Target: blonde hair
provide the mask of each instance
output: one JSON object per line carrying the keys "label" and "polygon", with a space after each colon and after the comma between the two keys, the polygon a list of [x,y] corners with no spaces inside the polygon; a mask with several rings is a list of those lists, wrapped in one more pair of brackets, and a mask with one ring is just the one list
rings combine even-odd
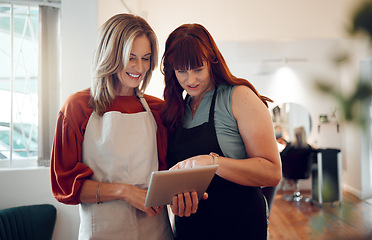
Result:
{"label": "blonde hair", "polygon": [[306,148],[308,146],[306,136],[305,128],[302,126],[301,126],[294,129],[294,141],[293,139],[292,143],[295,148]]}
{"label": "blonde hair", "polygon": [[102,116],[115,97],[115,90],[119,82],[119,80],[116,74],[128,64],[133,42],[136,37],[145,35],[149,39],[152,53],[150,60],[150,68],[147,72],[142,83],[135,91],[138,94],[143,94],[150,81],[153,71],[158,63],[158,45],[157,38],[153,30],[147,22],[141,17],[130,14],[117,14],[105,22],[100,29],[97,46],[93,63],[93,77],[91,89],[91,94],[90,105],[96,113]]}

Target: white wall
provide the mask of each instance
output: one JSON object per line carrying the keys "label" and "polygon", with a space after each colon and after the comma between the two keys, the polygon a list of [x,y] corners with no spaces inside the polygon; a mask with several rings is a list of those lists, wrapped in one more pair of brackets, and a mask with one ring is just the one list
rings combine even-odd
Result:
{"label": "white wall", "polygon": [[8,170],[0,169],[0,187],[1,191],[0,198],[0,209],[20,206],[24,205],[41,204],[48,203],[54,205],[57,209],[57,217],[53,239],[56,240],[77,239],[77,236],[79,224],[78,206],[66,205],[57,202],[52,195],[50,181],[50,168],[34,168],[30,169],[18,169]]}
{"label": "white wall", "polygon": [[61,35],[62,39],[61,60],[62,67],[60,89],[60,104],[63,104],[67,97],[74,92],[89,88],[91,83],[91,66],[96,42],[98,18],[98,5],[97,0],[81,0],[77,1],[69,0],[62,0],[61,7]]}
{"label": "white wall", "polygon": [[[249,78],[259,91],[273,98],[278,102],[290,101],[302,104],[309,110],[315,122],[319,113],[328,113],[335,104],[329,99],[319,95],[311,89],[311,77],[307,74],[317,70],[331,77],[337,75],[337,72],[328,68],[325,49],[345,37],[343,28],[348,20],[349,13],[356,0],[330,0],[324,1],[302,0],[279,0],[275,1],[249,0],[204,0],[175,1],[171,0],[126,0],[127,6],[136,13],[146,18],[159,37],[160,53],[164,51],[164,43],[168,34],[178,26],[187,22],[199,22],[208,28],[220,47],[235,75]],[[128,11],[119,0],[62,0],[62,51],[62,76],[60,84],[60,105],[65,101],[66,97],[72,93],[90,86],[91,63],[96,39],[97,28],[109,17],[116,13]],[[69,206],[58,203],[51,195],[50,188],[49,169],[0,171],[0,208],[37,203],[51,203],[57,207],[58,213],[54,240],[77,239],[77,234],[79,222],[77,206]],[[293,63],[301,77],[300,86],[303,91],[301,96],[296,94],[279,94],[272,86],[277,83],[271,79],[260,76],[255,76],[254,71],[261,59],[268,56],[281,57],[283,53],[301,57],[301,52],[306,53],[310,67],[301,63]],[[360,132],[343,128],[340,141],[344,152],[344,182],[357,196],[361,196],[361,180],[356,176],[360,176],[360,151],[357,147]],[[160,97],[162,96],[163,84],[162,76],[157,69],[147,93]],[[230,51],[232,42],[242,42],[248,54],[236,58],[235,51]],[[350,84],[348,78],[341,74],[342,85]],[[312,133],[314,138],[318,137]]]}

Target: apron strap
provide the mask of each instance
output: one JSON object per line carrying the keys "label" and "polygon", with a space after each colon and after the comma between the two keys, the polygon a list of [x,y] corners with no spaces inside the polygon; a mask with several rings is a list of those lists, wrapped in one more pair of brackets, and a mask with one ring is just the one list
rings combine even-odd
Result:
{"label": "apron strap", "polygon": [[[210,122],[214,123],[214,114],[215,104],[217,92],[217,88],[219,87],[215,86],[214,94],[213,95],[211,105],[210,104],[209,118],[208,122]],[[186,99],[186,101],[188,101],[187,99],[190,98],[190,95],[187,94]]]}
{"label": "apron strap", "polygon": [[217,88],[219,87],[215,86],[215,88],[211,104],[209,114],[209,122],[215,123],[214,122],[214,114],[215,104],[217,92]]}
{"label": "apron strap", "polygon": [[147,112],[151,112],[151,111],[150,107],[149,107],[147,102],[143,96],[139,97],[140,101],[142,104],[144,108]]}
{"label": "apron strap", "polygon": [[145,99],[143,94],[138,92],[137,91],[137,96],[139,99],[142,105],[146,111],[147,112],[151,112],[151,110],[147,103],[147,101]]}

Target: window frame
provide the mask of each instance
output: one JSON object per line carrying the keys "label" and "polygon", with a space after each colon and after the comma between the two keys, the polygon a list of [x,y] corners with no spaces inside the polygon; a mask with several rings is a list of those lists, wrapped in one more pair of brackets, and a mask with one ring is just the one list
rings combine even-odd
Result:
{"label": "window frame", "polygon": [[[55,126],[59,105],[59,88],[61,63],[60,56],[60,4],[60,0],[54,0],[46,2],[42,1],[23,1],[12,0],[8,1],[0,1],[1,5],[8,5],[12,11],[15,6],[22,6],[39,7],[38,38],[38,92],[37,96],[38,100],[38,115],[37,119],[38,125],[38,156],[24,159],[14,159],[11,157],[8,159],[0,161],[0,169],[9,168],[46,167],[50,166],[50,155],[53,139]],[[12,146],[13,142],[12,138],[13,132],[10,135],[10,150],[14,151]],[[14,120],[11,112],[10,123],[11,132]],[[14,18],[13,12],[11,14],[11,25]],[[14,77],[11,72],[11,81],[14,82]],[[11,95],[15,92],[11,87]],[[13,68],[13,59],[10,66]],[[11,43],[12,45],[14,40],[12,37]]]}

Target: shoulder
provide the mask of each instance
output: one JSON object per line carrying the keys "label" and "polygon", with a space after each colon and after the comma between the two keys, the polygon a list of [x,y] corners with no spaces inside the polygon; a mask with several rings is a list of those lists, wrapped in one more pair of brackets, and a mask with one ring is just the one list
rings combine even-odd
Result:
{"label": "shoulder", "polygon": [[239,85],[234,88],[232,96],[232,104],[233,106],[242,107],[250,109],[263,109],[267,110],[267,108],[265,105],[257,95],[252,89],[246,86],[242,85]]}
{"label": "shoulder", "polygon": [[88,106],[89,101],[91,94],[90,96],[90,91],[89,89],[85,89],[85,90],[74,93],[69,96],[64,103],[61,110],[63,112],[74,110],[79,110],[83,108],[87,108]]}
{"label": "shoulder", "polygon": [[259,99],[257,95],[253,92],[253,90],[248,87],[244,85],[229,85],[223,84],[218,87],[218,90],[220,94],[221,95],[228,98],[230,97],[230,98],[234,97],[235,98],[242,98],[250,96]]}
{"label": "shoulder", "polygon": [[[232,96],[234,89],[236,86],[223,84],[218,86],[218,93],[216,99],[216,106],[215,110],[219,109],[216,111],[217,115],[215,116],[217,116],[221,115],[226,121],[225,117],[229,116],[233,118],[234,118],[233,114],[232,113]],[[212,100],[212,95],[210,97]]]}
{"label": "shoulder", "polygon": [[161,104],[165,101],[161,99],[151,95],[144,94],[144,96],[147,102],[155,103],[159,103]]}
{"label": "shoulder", "polygon": [[234,87],[233,90],[232,88],[234,97],[242,98],[243,97],[250,96],[254,96],[258,98],[258,97],[253,91],[253,90],[248,87],[244,85],[237,85],[232,87]]}
{"label": "shoulder", "polygon": [[269,124],[268,120],[270,117],[270,124],[272,124],[271,118],[268,114],[268,109],[258,96],[257,96],[253,90],[246,86],[239,85],[234,88],[232,99],[232,110],[233,114],[238,122],[240,120],[245,121],[249,121],[254,124],[262,124],[264,121]]}
{"label": "shoulder", "polygon": [[237,87],[232,85],[227,85],[223,84],[223,85],[218,86],[217,104],[220,102],[225,103],[227,107],[231,108],[232,97],[234,90]]}
{"label": "shoulder", "polygon": [[60,111],[60,112],[65,118],[70,120],[77,121],[83,120],[89,117],[93,110],[89,107],[90,91],[90,89],[85,89],[85,90],[74,93],[69,96],[64,103]]}
{"label": "shoulder", "polygon": [[145,99],[149,106],[152,111],[160,112],[162,109],[164,102],[165,101],[161,99],[150,95],[144,94]]}
{"label": "shoulder", "polygon": [[231,96],[234,91],[234,89],[238,86],[234,85],[230,85],[222,84],[218,86],[218,91],[219,95],[221,95],[225,97],[231,97]]}

